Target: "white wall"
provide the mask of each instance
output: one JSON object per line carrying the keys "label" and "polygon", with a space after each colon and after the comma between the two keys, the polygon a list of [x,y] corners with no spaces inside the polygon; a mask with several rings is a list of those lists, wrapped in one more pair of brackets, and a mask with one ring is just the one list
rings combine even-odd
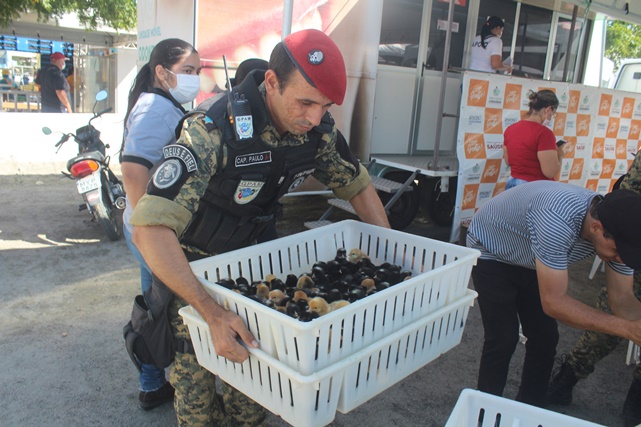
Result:
{"label": "white wall", "polygon": [[[47,126],[54,132],[74,132],[78,128],[86,124],[93,115],[84,113],[78,114],[0,112],[0,128],[2,133],[0,155],[0,175],[29,174],[57,174],[66,169],[66,162],[77,154],[77,144],[71,139],[64,144],[56,154],[55,143],[61,138],[61,133],[57,133],[47,136],[42,133],[42,127]],[[122,139],[124,110],[121,114],[107,114],[91,122],[101,133],[101,138],[103,142],[111,146],[106,152],[112,156],[111,165],[115,173],[120,173],[120,166],[116,154],[120,148]]]}
{"label": "white wall", "polygon": [[[57,174],[66,169],[66,161],[77,154],[77,144],[70,138],[56,154],[55,143],[61,138],[61,132],[74,132],[78,128],[87,124],[92,115],[88,113],[72,114],[13,112],[4,112],[0,111],[0,146],[0,175],[29,174]],[[115,173],[121,173],[117,154],[121,146],[124,116],[126,112],[128,94],[137,72],[136,63],[139,52],[135,49],[124,49],[120,48],[117,57],[117,85],[115,98],[107,101],[117,113],[107,114],[91,122],[101,133],[102,142],[111,146],[106,152],[113,157],[110,164]],[[44,125],[57,133],[47,136],[41,132]]]}

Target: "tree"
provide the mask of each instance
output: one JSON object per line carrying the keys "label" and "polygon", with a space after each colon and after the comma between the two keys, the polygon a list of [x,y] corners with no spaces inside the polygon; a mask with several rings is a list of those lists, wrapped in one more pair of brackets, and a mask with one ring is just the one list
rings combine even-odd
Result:
{"label": "tree", "polygon": [[621,21],[609,21],[606,30],[606,45],[605,56],[610,59],[615,63],[615,69],[618,69],[622,60],[628,58],[637,58],[641,57],[641,25],[636,25]]}
{"label": "tree", "polygon": [[80,23],[90,29],[94,29],[99,25],[105,25],[117,29],[133,29],[137,23],[137,11],[136,0],[1,0],[0,5],[0,26],[7,27],[14,21],[20,18],[21,14],[28,12],[37,13],[38,20],[44,22],[58,19],[66,13],[75,13]]}

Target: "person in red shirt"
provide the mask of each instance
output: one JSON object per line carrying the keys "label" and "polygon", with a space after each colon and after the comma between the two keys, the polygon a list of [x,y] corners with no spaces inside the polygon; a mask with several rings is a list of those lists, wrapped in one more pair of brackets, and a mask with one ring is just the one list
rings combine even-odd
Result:
{"label": "person in red shirt", "polygon": [[504,148],[503,157],[506,163],[510,167],[511,175],[507,182],[506,190],[522,183],[539,180],[553,180],[560,170],[563,153],[561,145],[557,144],[555,136],[548,126],[556,114],[559,102],[554,92],[547,90],[542,90],[537,92],[530,92],[529,111],[523,119],[509,126],[504,133]]}

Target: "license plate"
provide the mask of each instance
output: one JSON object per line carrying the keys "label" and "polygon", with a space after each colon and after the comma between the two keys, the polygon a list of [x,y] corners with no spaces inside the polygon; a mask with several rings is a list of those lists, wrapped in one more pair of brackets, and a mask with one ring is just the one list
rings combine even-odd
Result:
{"label": "license plate", "polygon": [[80,194],[83,194],[98,188],[100,188],[101,184],[100,173],[98,172],[93,173],[93,174],[78,180],[76,182],[77,187]]}

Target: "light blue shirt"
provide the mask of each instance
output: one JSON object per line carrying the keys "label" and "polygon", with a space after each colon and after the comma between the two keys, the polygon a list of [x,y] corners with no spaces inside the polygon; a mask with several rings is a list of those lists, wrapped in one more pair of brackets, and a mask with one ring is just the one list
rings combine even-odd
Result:
{"label": "light blue shirt", "polygon": [[[183,112],[168,99],[153,93],[142,93],[139,97],[128,118],[124,132],[125,143],[122,154],[123,160],[140,164],[147,167],[150,171],[150,177],[156,166],[163,160],[163,147],[176,142],[175,133],[175,128],[183,116]],[[123,217],[124,226],[130,231],[134,230],[129,221],[133,211],[128,197]]]}

